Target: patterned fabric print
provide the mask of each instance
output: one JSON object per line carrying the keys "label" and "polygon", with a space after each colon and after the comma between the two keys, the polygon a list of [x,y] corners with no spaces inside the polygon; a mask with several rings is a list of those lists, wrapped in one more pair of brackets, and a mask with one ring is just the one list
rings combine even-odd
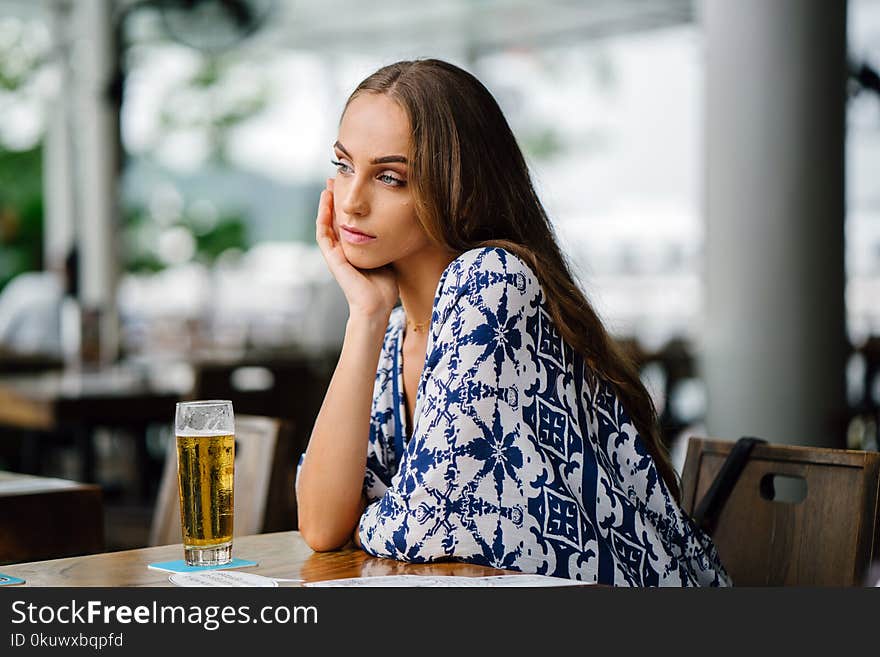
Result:
{"label": "patterned fabric print", "polygon": [[364,489],[370,503],[361,518],[359,533],[363,548],[373,555],[418,562],[453,559],[496,567],[617,585],[725,585],[730,583],[710,539],[696,528],[671,497],[642,441],[611,388],[584,365],[583,359],[562,339],[548,313],[538,279],[523,261],[505,250],[486,248],[465,252],[444,270],[436,294],[424,368],[418,387],[411,439],[405,440],[401,353],[405,318],[401,307],[392,312],[377,372]]}

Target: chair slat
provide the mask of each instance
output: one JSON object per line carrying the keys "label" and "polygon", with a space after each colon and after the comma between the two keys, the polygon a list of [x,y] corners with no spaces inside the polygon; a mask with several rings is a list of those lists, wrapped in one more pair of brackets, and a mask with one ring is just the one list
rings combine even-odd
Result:
{"label": "chair slat", "polygon": [[[880,484],[880,453],[768,444],[756,446],[717,520],[713,537],[723,563],[737,585],[820,585],[836,586],[861,585],[878,540],[878,488]],[[716,476],[732,446],[733,442],[690,438],[682,479],[682,507],[691,514]],[[767,498],[762,493],[762,482],[775,475],[802,478],[806,483],[806,498],[795,504]]]}
{"label": "chair slat", "polygon": [[[294,432],[291,423],[274,418],[240,415],[235,420],[236,455],[235,461],[234,514],[234,536],[257,534],[269,531],[282,531],[297,528],[295,493],[293,486],[296,464],[305,446],[296,445]],[[181,542],[176,443],[172,440],[168,447],[150,534],[150,545],[161,545]]]}

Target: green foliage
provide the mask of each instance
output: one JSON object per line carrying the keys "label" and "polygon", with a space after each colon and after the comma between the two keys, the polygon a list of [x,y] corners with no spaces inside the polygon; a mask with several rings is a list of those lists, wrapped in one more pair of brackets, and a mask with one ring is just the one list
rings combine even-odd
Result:
{"label": "green foliage", "polygon": [[42,175],[42,145],[32,149],[18,152],[0,148],[0,289],[15,276],[22,272],[42,268],[43,223]]}
{"label": "green foliage", "polygon": [[227,148],[230,137],[234,130],[262,112],[269,105],[269,88],[265,82],[258,84],[256,89],[240,90],[231,72],[237,61],[234,56],[213,56],[205,55],[198,70],[189,78],[169,91],[163,102],[163,109],[160,116],[160,124],[166,135],[180,131],[187,132],[197,131],[205,135],[210,146],[210,159],[216,163],[222,164],[228,161]]}
{"label": "green foliage", "polygon": [[121,247],[122,268],[126,271],[136,273],[153,273],[163,269],[164,265],[156,253],[156,237],[152,218],[140,207],[130,207],[123,211],[122,249]]}
{"label": "green foliage", "polygon": [[248,245],[247,228],[242,216],[236,215],[230,215],[221,218],[213,229],[202,235],[197,235],[196,239],[197,249],[197,258],[208,263],[213,262],[220,254],[229,249],[246,249]]}
{"label": "green foliage", "polygon": [[42,268],[43,231],[42,144],[39,139],[28,149],[22,150],[23,145],[11,148],[8,142],[10,125],[6,112],[11,108],[33,108],[33,100],[40,97],[34,82],[50,57],[50,48],[43,25],[36,21],[26,23],[14,18],[5,18],[0,24],[0,124],[4,129],[0,134],[0,290],[11,279],[21,273]]}
{"label": "green foliage", "polygon": [[0,90],[11,92],[16,92],[25,89],[32,80],[37,72],[46,64],[50,57],[49,46],[40,38],[39,31],[42,26],[38,22],[24,23],[13,18],[12,22],[6,21],[0,41]]}
{"label": "green foliage", "polygon": [[531,157],[544,160],[551,159],[559,155],[563,150],[563,143],[557,131],[551,127],[544,127],[525,132],[519,141],[521,148]]}
{"label": "green foliage", "polygon": [[250,244],[247,228],[246,216],[242,213],[230,211],[220,215],[212,226],[206,228],[199,219],[186,211],[175,221],[164,228],[159,226],[154,218],[141,206],[128,208],[124,215],[122,262],[125,271],[137,273],[151,273],[159,271],[169,266],[160,255],[159,242],[162,231],[174,228],[185,228],[195,241],[195,252],[192,259],[207,265],[212,264],[217,257],[228,249],[246,250]]}

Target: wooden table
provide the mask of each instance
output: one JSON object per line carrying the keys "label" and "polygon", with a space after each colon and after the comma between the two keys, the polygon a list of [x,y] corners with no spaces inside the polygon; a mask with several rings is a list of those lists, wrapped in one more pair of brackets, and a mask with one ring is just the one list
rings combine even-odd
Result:
{"label": "wooden table", "polygon": [[33,476],[0,471],[0,563],[17,562],[28,559],[45,559],[71,555],[92,553],[104,549],[102,493],[98,486],[59,479]]}
{"label": "wooden table", "polygon": [[[371,557],[361,550],[352,548],[333,552],[315,553],[307,545],[297,531],[235,537],[234,556],[257,561],[259,565],[242,570],[271,577],[317,581],[362,576],[381,576],[398,574],[476,576],[512,574],[508,571],[461,563],[410,564]],[[181,544],[6,566],[1,568],[4,574],[22,578],[31,586],[65,586],[140,587],[172,586],[168,579],[169,573],[147,569],[149,563],[180,559],[184,556]],[[279,586],[299,586],[299,583],[283,583]]]}
{"label": "wooden table", "polygon": [[[138,438],[136,444],[139,467],[143,475],[156,473],[147,473],[147,454],[143,434],[146,426],[153,422],[173,423],[175,403],[191,391],[189,386],[181,386],[173,381],[157,381],[137,367],[120,365],[94,370],[67,370],[25,375],[0,376],[0,425],[28,432],[20,469],[35,473],[39,472],[42,437],[68,431],[74,436],[80,452],[80,481],[95,482],[95,459],[91,435],[96,427],[117,427],[131,430]],[[145,476],[140,485],[145,496],[149,478]]]}
{"label": "wooden table", "polygon": [[182,387],[174,382],[157,381],[137,368],[119,365],[95,370],[67,370],[33,374],[0,377],[0,424],[23,429],[54,431],[68,423],[99,424],[132,423],[157,420],[172,422],[175,401],[190,390],[189,386]]}
{"label": "wooden table", "polygon": [[0,373],[7,374],[30,372],[38,372],[62,369],[64,364],[60,357],[42,354],[24,354],[17,352],[7,350],[0,346]]}

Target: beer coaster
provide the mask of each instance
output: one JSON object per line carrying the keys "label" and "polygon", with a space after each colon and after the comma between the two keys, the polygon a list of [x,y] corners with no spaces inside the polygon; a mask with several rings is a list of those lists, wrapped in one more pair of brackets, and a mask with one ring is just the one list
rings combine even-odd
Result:
{"label": "beer coaster", "polygon": [[223,565],[211,566],[188,566],[183,559],[171,561],[148,564],[147,568],[166,572],[183,573],[194,573],[225,569],[243,568],[257,565],[257,562],[238,558],[234,558],[228,563]]}
{"label": "beer coaster", "polygon": [[25,580],[20,578],[7,575],[0,573],[0,586],[11,585],[15,585],[24,584]]}
{"label": "beer coaster", "polygon": [[277,587],[278,583],[275,579],[256,574],[236,571],[224,571],[220,570],[192,573],[176,573],[169,576],[169,580],[175,585],[185,587]]}

